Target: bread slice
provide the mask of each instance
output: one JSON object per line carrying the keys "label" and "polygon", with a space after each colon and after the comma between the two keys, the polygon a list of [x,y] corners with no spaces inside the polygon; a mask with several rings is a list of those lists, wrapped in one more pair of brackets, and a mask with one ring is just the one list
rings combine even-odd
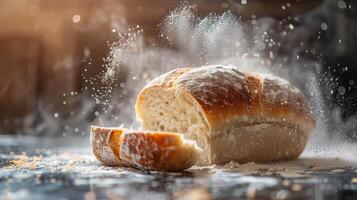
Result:
{"label": "bread slice", "polygon": [[146,170],[169,171],[181,171],[189,168],[195,164],[199,157],[201,151],[194,141],[184,139],[183,135],[179,133],[159,132],[154,132],[132,131],[121,128],[110,128],[91,126],[91,140],[92,150],[97,159],[104,164],[111,166],[132,167]]}
{"label": "bread slice", "polygon": [[195,140],[203,150],[199,161],[200,165],[222,164],[233,161],[242,163],[256,161],[268,161],[292,159],[299,156],[307,143],[308,139],[315,127],[315,123],[309,103],[301,92],[287,81],[272,75],[240,72],[234,65],[226,66],[217,65],[194,68],[182,68],[171,71],[156,78],[145,86],[138,96],[136,104],[136,114],[145,130],[176,132],[184,133],[186,137]]}

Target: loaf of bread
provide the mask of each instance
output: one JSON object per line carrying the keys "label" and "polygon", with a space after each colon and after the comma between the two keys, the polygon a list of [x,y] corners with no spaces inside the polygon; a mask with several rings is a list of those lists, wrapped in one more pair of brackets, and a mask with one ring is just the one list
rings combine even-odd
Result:
{"label": "loaf of bread", "polygon": [[178,133],[152,132],[134,131],[126,130],[122,128],[108,128],[92,126],[91,129],[91,140],[92,150],[97,159],[107,166],[131,167],[146,170],[169,171],[181,171],[189,168],[195,164],[198,159],[201,152],[194,141],[184,139],[182,134]]}
{"label": "loaf of bread", "polygon": [[[223,66],[217,65],[194,68],[182,68],[171,71],[156,78],[147,84],[138,96],[136,106],[136,114],[145,130],[175,132],[184,133],[185,137],[196,141],[203,150],[197,165],[223,164],[232,161],[243,163],[257,161],[268,161],[292,159],[296,158],[300,155],[307,143],[309,136],[313,131],[315,123],[309,103],[301,92],[287,81],[271,75],[256,73],[242,73],[234,66]],[[168,158],[167,162],[177,158]]]}

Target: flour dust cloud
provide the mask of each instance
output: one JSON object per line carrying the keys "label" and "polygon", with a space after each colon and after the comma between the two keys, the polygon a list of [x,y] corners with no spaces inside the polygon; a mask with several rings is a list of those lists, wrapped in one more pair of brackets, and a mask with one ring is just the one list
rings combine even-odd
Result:
{"label": "flour dust cloud", "polygon": [[[324,92],[335,86],[329,75],[321,71],[321,48],[310,48],[309,43],[319,43],[319,35],[315,37],[316,41],[310,42],[315,33],[323,34],[321,27],[323,17],[319,17],[331,12],[331,0],[327,2],[304,16],[296,17],[289,17],[279,20],[267,17],[261,18],[242,19],[231,12],[226,12],[222,14],[213,14],[203,17],[197,16],[195,8],[187,4],[172,11],[157,27],[161,32],[159,41],[155,43],[149,43],[145,40],[144,33],[140,26],[133,27],[125,31],[117,32],[118,41],[112,44],[109,56],[105,58],[106,64],[102,73],[92,79],[82,75],[88,84],[83,90],[91,90],[94,94],[80,111],[83,116],[78,118],[83,126],[81,130],[87,131],[91,124],[106,126],[119,126],[123,124],[125,127],[140,128],[140,124],[135,119],[135,112],[134,108],[137,94],[144,85],[154,77],[178,67],[195,67],[218,64],[237,66],[241,71],[270,73],[283,77],[299,88],[310,99],[317,122],[317,128],[306,150],[321,155],[331,154],[336,155],[337,150],[331,147],[342,144],[341,132],[347,131],[357,121],[353,118],[346,122],[342,122],[339,110],[334,110],[332,118],[329,113],[328,100],[322,96]],[[94,82],[99,80],[105,85],[100,88],[92,87]],[[94,120],[88,120],[85,116],[92,112],[94,113]],[[335,126],[332,130],[331,123]]]}

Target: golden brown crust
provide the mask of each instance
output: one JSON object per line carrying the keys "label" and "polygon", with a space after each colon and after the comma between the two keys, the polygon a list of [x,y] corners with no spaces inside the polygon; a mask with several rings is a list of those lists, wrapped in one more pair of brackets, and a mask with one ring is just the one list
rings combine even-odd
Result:
{"label": "golden brown crust", "polygon": [[159,76],[148,83],[145,87],[151,87],[158,86],[168,88],[174,87],[174,84],[178,77],[179,77],[188,71],[189,71],[193,68],[178,68]]}
{"label": "golden brown crust", "polygon": [[262,106],[261,107],[265,113],[270,113],[271,116],[280,116],[289,120],[296,120],[300,121],[308,126],[315,126],[315,120],[312,114],[311,109],[309,103],[304,96],[298,89],[293,87],[289,83],[284,80],[274,77],[266,75],[262,77],[263,81],[262,97],[260,101]]}
{"label": "golden brown crust", "polygon": [[91,129],[91,141],[93,153],[99,161],[108,166],[131,167],[148,170],[169,171],[181,171],[193,166],[198,158],[199,149],[192,148],[184,144],[184,139],[180,133],[146,132],[130,131],[119,128],[91,127]]}

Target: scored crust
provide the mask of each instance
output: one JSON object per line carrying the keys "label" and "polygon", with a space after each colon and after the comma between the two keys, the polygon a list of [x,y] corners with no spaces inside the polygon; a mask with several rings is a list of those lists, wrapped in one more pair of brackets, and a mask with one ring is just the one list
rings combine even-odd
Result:
{"label": "scored crust", "polygon": [[148,170],[167,171],[181,171],[189,168],[195,164],[201,151],[196,144],[192,141],[184,139],[180,133],[149,132],[137,131],[132,131],[121,128],[110,128],[91,126],[91,143],[93,152],[97,159],[104,164],[110,166],[131,167]]}

